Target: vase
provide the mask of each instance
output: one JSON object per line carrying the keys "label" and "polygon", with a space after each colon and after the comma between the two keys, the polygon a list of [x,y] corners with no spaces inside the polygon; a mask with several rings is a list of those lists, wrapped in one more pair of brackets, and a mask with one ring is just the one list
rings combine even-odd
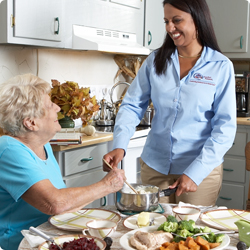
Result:
{"label": "vase", "polygon": [[75,126],[74,120],[67,116],[65,116],[65,117],[59,120],[59,124],[61,125],[61,128],[74,128]]}

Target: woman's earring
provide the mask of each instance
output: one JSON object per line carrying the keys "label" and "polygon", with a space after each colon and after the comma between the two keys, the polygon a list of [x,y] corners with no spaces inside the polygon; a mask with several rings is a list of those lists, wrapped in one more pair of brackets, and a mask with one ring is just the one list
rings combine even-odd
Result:
{"label": "woman's earring", "polygon": [[196,37],[198,40],[198,30],[196,30]]}

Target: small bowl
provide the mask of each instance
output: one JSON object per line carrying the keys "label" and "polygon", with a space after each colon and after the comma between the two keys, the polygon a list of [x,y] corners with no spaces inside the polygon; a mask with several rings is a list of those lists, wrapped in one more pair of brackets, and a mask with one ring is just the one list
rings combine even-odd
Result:
{"label": "small bowl", "polygon": [[95,219],[97,220],[92,220],[86,223],[87,229],[85,229],[81,232],[85,235],[87,235],[88,232],[89,234],[89,235],[104,239],[106,237],[111,237],[116,230],[117,226],[117,223],[113,221],[105,219]]}
{"label": "small bowl", "polygon": [[182,206],[180,207],[176,206],[175,208],[174,206],[172,210],[175,217],[178,221],[183,220],[194,220],[192,221],[196,222],[200,215],[201,211],[199,208],[187,206]]}

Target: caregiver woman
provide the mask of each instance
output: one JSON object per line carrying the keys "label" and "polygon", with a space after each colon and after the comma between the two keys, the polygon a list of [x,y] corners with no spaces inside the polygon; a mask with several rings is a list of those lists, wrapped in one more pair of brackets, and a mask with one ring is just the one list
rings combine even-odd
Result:
{"label": "caregiver woman", "polygon": [[[197,205],[215,205],[222,183],[222,165],[224,155],[232,145],[236,131],[236,117],[235,84],[234,70],[231,61],[220,52],[213,29],[209,9],[205,0],[164,0],[164,19],[167,34],[163,45],[148,56],[128,90],[119,109],[115,124],[113,150],[104,156],[105,160],[114,167],[123,159],[130,139],[143,116],[151,98],[155,111],[150,130],[141,157],[141,177],[143,184],[150,184],[158,186],[162,189],[178,187],[174,196],[160,198],[160,202],[177,203],[181,201]],[[108,170],[105,165],[103,170]]]}
{"label": "caregiver woman", "polygon": [[98,182],[89,186],[85,186],[83,181],[82,187],[66,188],[61,175],[59,167],[55,159],[49,142],[56,132],[60,131],[61,127],[57,119],[57,113],[61,108],[51,101],[49,94],[51,90],[49,83],[37,77],[30,74],[15,77],[4,83],[0,84],[0,127],[4,129],[8,135],[0,136],[0,243],[2,248],[6,250],[17,250],[22,237],[21,232],[22,229],[27,229],[31,226],[35,227],[47,221],[50,215],[59,214],[78,210],[95,200],[117,191],[122,188],[125,177],[123,170],[115,169]]}

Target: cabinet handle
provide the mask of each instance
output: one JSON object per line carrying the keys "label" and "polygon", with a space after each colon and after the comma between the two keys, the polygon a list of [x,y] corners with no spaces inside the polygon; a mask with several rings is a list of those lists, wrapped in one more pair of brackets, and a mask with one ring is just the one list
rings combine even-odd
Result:
{"label": "cabinet handle", "polygon": [[218,197],[224,200],[232,200],[232,198],[220,197],[222,196]]}
{"label": "cabinet handle", "polygon": [[240,49],[244,48],[243,47],[242,43],[243,41],[243,36],[241,36],[240,39]]}
{"label": "cabinet handle", "polygon": [[89,156],[91,157],[81,159],[80,161],[83,162],[87,162],[93,160],[93,157]]}
{"label": "cabinet handle", "polygon": [[233,172],[235,170],[231,169],[223,168],[224,171]]}
{"label": "cabinet handle", "polygon": [[55,34],[59,35],[57,34],[59,34],[59,29],[60,25],[59,21],[59,17],[57,17],[56,16],[55,21],[58,22],[58,27],[56,31],[55,29]]}
{"label": "cabinet handle", "polygon": [[102,206],[106,206],[106,197],[105,195],[102,199],[104,200],[103,204],[100,205]]}
{"label": "cabinet handle", "polygon": [[150,45],[152,41],[152,35],[150,31],[148,31],[148,45]]}

